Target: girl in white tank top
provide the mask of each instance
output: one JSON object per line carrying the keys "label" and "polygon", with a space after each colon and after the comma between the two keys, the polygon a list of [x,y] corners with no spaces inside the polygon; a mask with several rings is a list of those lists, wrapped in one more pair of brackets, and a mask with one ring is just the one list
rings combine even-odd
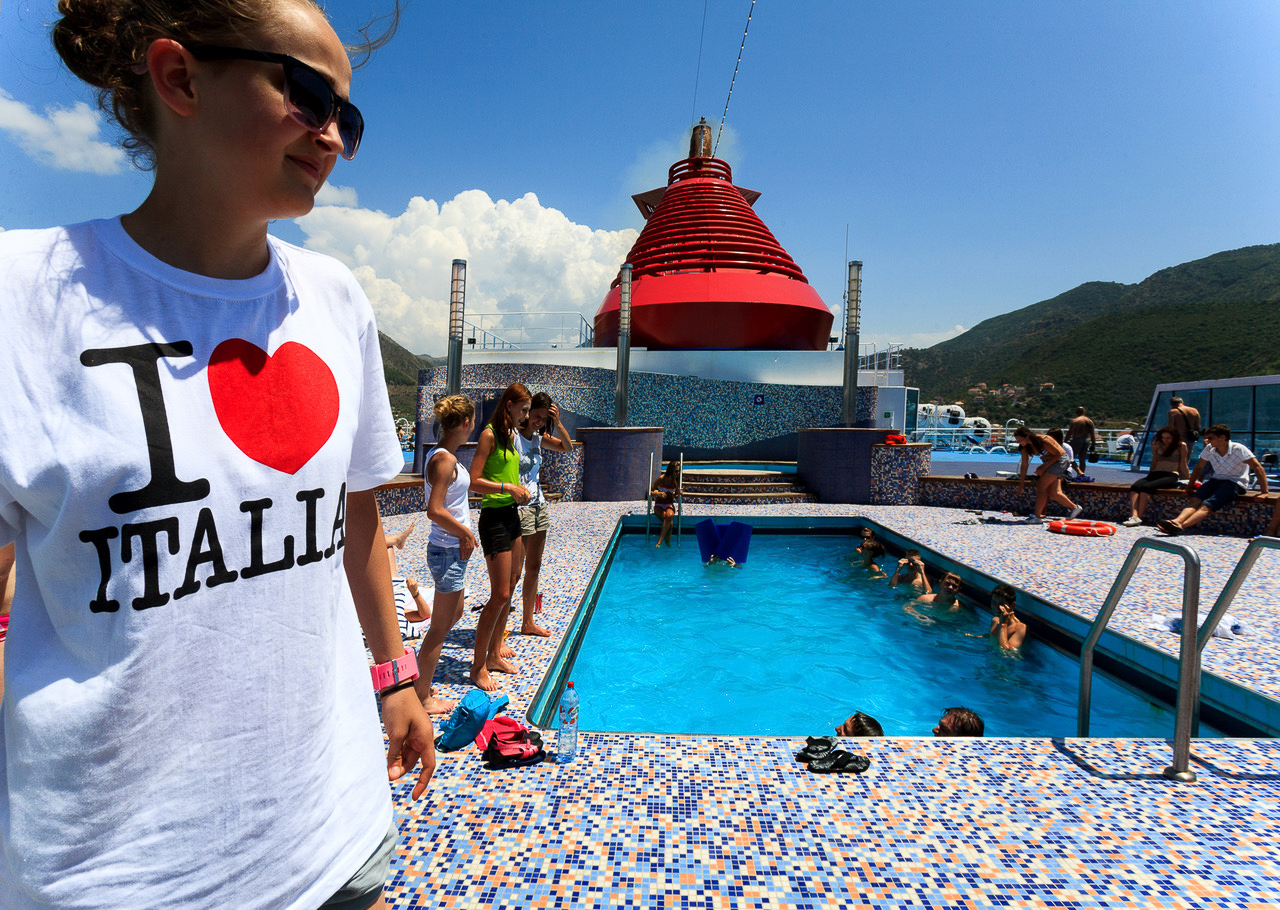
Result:
{"label": "girl in white tank top", "polygon": [[418,652],[419,676],[414,687],[429,714],[449,713],[455,704],[435,697],[431,685],[445,639],[462,614],[465,590],[461,580],[465,575],[466,563],[478,544],[472,531],[468,501],[469,473],[458,465],[455,451],[469,437],[474,426],[474,404],[464,396],[456,395],[443,398],[435,404],[434,413],[441,426],[442,439],[428,454],[424,470],[428,516],[431,522],[428,540],[428,564],[436,585],[430,626]]}

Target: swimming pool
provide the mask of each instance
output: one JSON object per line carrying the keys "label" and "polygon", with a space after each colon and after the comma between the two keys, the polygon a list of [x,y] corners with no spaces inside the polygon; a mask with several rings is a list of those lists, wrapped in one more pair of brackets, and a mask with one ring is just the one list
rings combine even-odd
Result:
{"label": "swimming pool", "polygon": [[[1003,653],[988,639],[966,638],[964,634],[987,632],[990,614],[968,608],[955,615],[916,617],[903,610],[908,600],[849,564],[854,526],[801,529],[758,525],[745,568],[702,567],[692,537],[679,547],[656,551],[642,533],[627,533],[622,522],[576,620],[529,712],[536,723],[549,724],[547,713],[565,679],[572,678],[582,698],[580,726],[585,730],[760,735],[806,735],[826,732],[855,709],[877,716],[889,735],[928,735],[943,708],[960,703],[983,714],[991,736],[1074,736],[1078,663],[1037,636],[1018,657]],[[1095,675],[1092,736],[1168,737],[1174,728],[1170,708],[1099,672]],[[1222,735],[1202,724],[1201,736]]]}
{"label": "swimming pool", "polygon": [[766,462],[717,462],[711,463],[685,462],[685,472],[689,473],[705,471],[720,473],[727,473],[743,471],[752,472],[770,472],[795,474],[798,466],[793,462],[770,463]]}

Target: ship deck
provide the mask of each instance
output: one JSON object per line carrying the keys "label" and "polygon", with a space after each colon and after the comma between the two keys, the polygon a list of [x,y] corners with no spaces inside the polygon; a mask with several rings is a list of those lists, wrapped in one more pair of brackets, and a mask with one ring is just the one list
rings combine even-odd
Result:
{"label": "ship deck", "polygon": [[[811,775],[791,757],[802,741],[788,738],[583,733],[577,761],[501,771],[487,771],[473,748],[440,756],[429,794],[413,803],[408,782],[393,786],[400,839],[386,896],[392,907],[653,907],[757,908],[858,907],[1271,907],[1280,888],[1280,745],[1272,740],[1200,740],[1193,743],[1194,784],[1176,784],[1160,776],[1172,753],[1166,740],[935,739],[923,736],[858,740],[872,764],[864,775]],[[1124,529],[1114,538],[1063,538],[1038,528],[957,524],[958,512],[933,507],[795,506],[687,508],[685,515],[860,515],[982,571],[1088,617],[1098,610],[1133,540],[1150,529]],[[522,717],[621,514],[642,509],[638,503],[563,503],[555,506],[543,569],[544,613],[551,640],[511,636],[521,674],[501,679],[515,715]],[[1248,629],[1238,641],[1212,640],[1205,652],[1205,668],[1275,699],[1280,696],[1280,609],[1270,595],[1280,581],[1280,557],[1266,553],[1231,609]],[[1149,613],[1177,611],[1180,561],[1154,552],[1146,558],[1113,621],[1113,628],[1174,654],[1179,638],[1147,629]],[[1203,563],[1202,603],[1216,596],[1246,544],[1241,538],[1187,536]],[[469,611],[446,643],[440,688],[447,697],[464,693],[476,615]],[[392,531],[416,519],[418,530],[400,557],[403,570],[425,576],[425,514],[387,518]],[[475,559],[469,569],[470,603],[488,595],[483,565]]]}

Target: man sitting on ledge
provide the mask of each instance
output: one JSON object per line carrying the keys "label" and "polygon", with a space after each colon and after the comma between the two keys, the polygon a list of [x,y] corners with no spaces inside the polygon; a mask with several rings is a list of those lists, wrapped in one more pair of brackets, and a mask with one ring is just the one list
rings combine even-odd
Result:
{"label": "man sitting on ledge", "polygon": [[[1190,498],[1189,504],[1174,520],[1163,520],[1158,523],[1159,529],[1170,535],[1180,534],[1198,524],[1212,512],[1221,510],[1247,489],[1248,473],[1251,469],[1259,481],[1260,492],[1264,495],[1268,494],[1268,480],[1261,464],[1251,451],[1241,444],[1230,441],[1230,428],[1222,423],[1210,427],[1202,433],[1204,447],[1189,482],[1187,494]],[[1207,468],[1212,468],[1212,478],[1193,491],[1193,487]]]}

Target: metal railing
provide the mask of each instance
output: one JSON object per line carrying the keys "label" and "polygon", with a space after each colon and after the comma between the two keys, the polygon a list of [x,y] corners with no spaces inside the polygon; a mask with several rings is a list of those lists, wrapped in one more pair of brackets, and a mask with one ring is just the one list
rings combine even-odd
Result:
{"label": "metal railing", "polygon": [[[1017,445],[1013,437],[1013,428],[994,426],[987,430],[969,427],[920,427],[912,433],[912,442],[930,442],[935,449],[956,451],[973,454],[991,453],[994,448],[996,454],[1018,454]],[[1099,438],[1096,449],[1099,459],[1115,464],[1130,464],[1132,450],[1118,446],[1121,430],[1097,430]],[[1042,428],[1031,428],[1037,433],[1048,432]]]}
{"label": "metal railing", "polygon": [[1200,580],[1200,561],[1196,551],[1184,544],[1156,538],[1143,538],[1136,542],[1127,557],[1101,609],[1096,616],[1081,650],[1077,736],[1088,737],[1089,731],[1093,653],[1098,641],[1146,550],[1154,549],[1180,556],[1184,562],[1182,623],[1172,764],[1163,771],[1164,776],[1180,782],[1196,782],[1196,774],[1189,769],[1191,739],[1199,734],[1201,654],[1218,623],[1242,586],[1263,549],[1280,549],[1280,539],[1261,537],[1250,542],[1229,579],[1203,623],[1198,624]]}
{"label": "metal railing", "polygon": [[582,313],[575,311],[542,311],[535,313],[473,313],[465,324],[464,342],[472,349],[531,349],[536,350],[575,347],[591,347],[595,329]]}
{"label": "metal railing", "polygon": [[[1096,616],[1081,650],[1077,731],[1078,737],[1087,737],[1089,733],[1093,655],[1096,645],[1147,549],[1154,549],[1180,556],[1184,562],[1183,599],[1183,629],[1195,628],[1198,611],[1200,580],[1200,560],[1196,551],[1184,544],[1157,538],[1142,538],[1134,544],[1120,570],[1102,607]],[[1162,772],[1167,777],[1184,782],[1194,782],[1195,774],[1188,770],[1190,746],[1190,688],[1194,688],[1198,699],[1198,672],[1188,672],[1196,663],[1196,636],[1184,634],[1181,641],[1179,677],[1173,756],[1173,764]],[[1184,711],[1189,719],[1184,723]]]}

